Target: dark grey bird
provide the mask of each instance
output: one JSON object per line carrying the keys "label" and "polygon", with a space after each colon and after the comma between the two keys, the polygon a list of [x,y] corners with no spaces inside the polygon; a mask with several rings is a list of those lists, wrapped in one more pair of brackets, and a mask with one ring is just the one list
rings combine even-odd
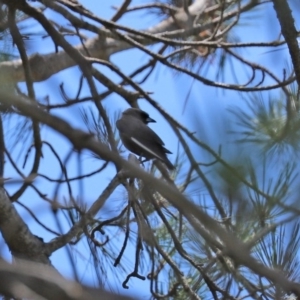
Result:
{"label": "dark grey bird", "polygon": [[165,163],[169,170],[173,170],[174,166],[167,157],[166,153],[173,154],[169,150],[164,147],[164,144],[160,137],[151,129],[147,125],[149,122],[157,122],[149,117],[148,113],[136,108],[129,108],[123,112],[122,117],[115,123],[119,131],[120,137],[125,147],[130,151],[142,157],[144,157],[148,160],[153,159],[157,159]]}

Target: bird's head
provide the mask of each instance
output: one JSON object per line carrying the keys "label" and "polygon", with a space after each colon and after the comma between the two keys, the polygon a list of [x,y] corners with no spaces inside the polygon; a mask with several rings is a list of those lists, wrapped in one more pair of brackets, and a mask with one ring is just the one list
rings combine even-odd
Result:
{"label": "bird's head", "polygon": [[155,120],[149,117],[149,114],[144,111],[141,110],[136,108],[129,108],[123,112],[123,116],[126,117],[133,117],[138,119],[144,123],[147,124],[151,122],[156,122]]}

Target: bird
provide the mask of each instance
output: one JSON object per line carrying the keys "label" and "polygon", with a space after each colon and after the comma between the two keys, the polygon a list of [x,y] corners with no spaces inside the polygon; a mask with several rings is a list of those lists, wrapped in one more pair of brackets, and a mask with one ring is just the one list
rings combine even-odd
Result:
{"label": "bird", "polygon": [[173,153],[164,147],[164,143],[161,139],[152,129],[147,126],[147,123],[157,122],[148,116],[150,115],[146,112],[137,108],[129,108],[123,112],[121,117],[116,123],[117,128],[119,132],[120,137],[124,145],[128,150],[141,157],[145,157],[146,161],[152,159],[157,159],[163,162],[167,166],[169,170],[173,170],[175,168],[166,155]]}

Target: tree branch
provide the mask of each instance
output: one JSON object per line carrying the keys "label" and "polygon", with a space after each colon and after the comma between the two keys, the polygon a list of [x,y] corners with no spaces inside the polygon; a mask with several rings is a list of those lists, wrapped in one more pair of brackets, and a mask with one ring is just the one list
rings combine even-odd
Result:
{"label": "tree branch", "polygon": [[289,51],[292,61],[297,81],[299,87],[300,85],[300,56],[299,45],[297,39],[298,35],[297,31],[295,27],[294,20],[289,6],[286,0],[273,0],[273,4],[281,27],[281,31],[287,43]]}
{"label": "tree branch", "polygon": [[[172,38],[176,38],[177,35],[186,37],[197,34],[220,21],[218,17],[212,23],[197,26],[195,33],[193,22],[195,18],[202,14],[205,9],[209,4],[209,0],[196,0],[189,8],[189,17],[183,10],[161,22],[155,26],[144,31],[140,31],[116,24],[116,23],[97,18],[95,20],[114,29],[124,30],[128,33],[132,33],[140,37],[139,41],[144,40],[144,45],[162,41],[164,37],[156,34],[170,33]],[[96,31],[98,36],[88,39],[84,44],[80,44],[75,47],[82,55],[88,55],[91,57],[106,60],[113,54],[132,48],[133,46],[121,40],[111,32],[105,29],[90,28],[90,24],[76,17],[63,7],[56,4],[52,1],[44,0],[45,4],[63,15],[75,26],[81,27],[88,30]],[[77,65],[77,62],[71,58],[69,54],[64,51],[60,51],[44,55],[34,54],[28,58],[29,67],[31,71],[32,79],[36,83],[47,79],[58,72]],[[22,59],[11,61],[7,61],[0,63],[0,79],[3,81],[21,82],[25,80]],[[252,1],[243,8],[247,9],[251,8]],[[172,35],[172,30],[177,30],[180,23],[180,30]],[[232,18],[235,14],[229,13],[227,17]],[[22,11],[22,6],[18,8]],[[223,17],[224,21],[227,18]]]}
{"label": "tree branch", "polygon": [[19,261],[18,265],[11,265],[3,261],[0,261],[0,275],[1,279],[0,284],[0,293],[12,297],[19,299],[41,299],[58,300],[56,299],[65,300],[96,300],[100,299],[111,300],[129,300],[133,298],[115,294],[102,290],[80,285],[79,283],[73,282],[65,279],[61,276],[53,269],[44,265],[33,263],[26,261]]}
{"label": "tree branch", "polygon": [[6,192],[3,188],[0,188],[0,230],[4,239],[10,250],[14,258],[23,259],[48,265],[52,265],[51,264],[48,253],[46,251],[45,245],[43,241],[39,238],[31,233],[26,223],[22,219],[19,215],[14,206],[11,202]]}

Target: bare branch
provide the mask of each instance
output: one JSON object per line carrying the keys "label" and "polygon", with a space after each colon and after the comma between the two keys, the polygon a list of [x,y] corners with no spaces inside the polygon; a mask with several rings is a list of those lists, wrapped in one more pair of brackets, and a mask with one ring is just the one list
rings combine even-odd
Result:
{"label": "bare branch", "polygon": [[13,256],[18,259],[24,259],[48,265],[52,265],[49,258],[50,253],[47,253],[43,240],[36,236],[31,233],[26,223],[22,219],[19,215],[14,206],[10,200],[5,190],[2,187],[0,190],[0,228],[2,235],[10,250]]}

